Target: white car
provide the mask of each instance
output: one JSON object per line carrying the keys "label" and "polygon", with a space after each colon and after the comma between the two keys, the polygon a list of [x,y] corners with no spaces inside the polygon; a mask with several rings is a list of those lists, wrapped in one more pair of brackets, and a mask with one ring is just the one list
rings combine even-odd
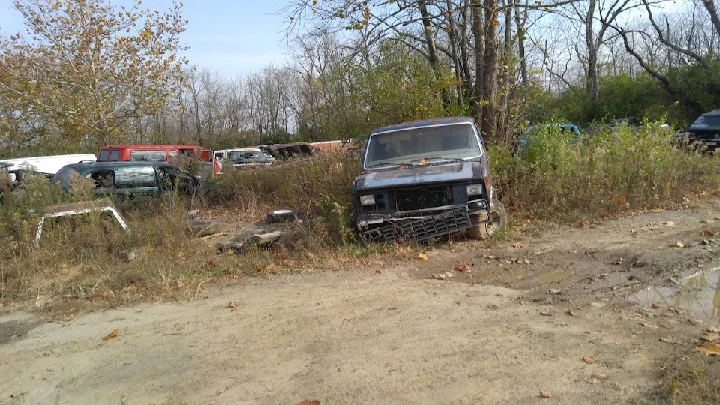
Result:
{"label": "white car", "polygon": [[248,166],[262,166],[271,165],[276,159],[260,148],[254,148],[237,148],[214,151],[214,158],[224,163],[228,163],[237,168]]}
{"label": "white car", "polygon": [[27,171],[33,171],[51,177],[59,171],[63,167],[69,164],[92,161],[96,161],[96,156],[93,154],[67,154],[63,155],[58,155],[35,157],[28,157],[0,160],[0,167],[8,172],[12,183],[18,181],[17,173]]}

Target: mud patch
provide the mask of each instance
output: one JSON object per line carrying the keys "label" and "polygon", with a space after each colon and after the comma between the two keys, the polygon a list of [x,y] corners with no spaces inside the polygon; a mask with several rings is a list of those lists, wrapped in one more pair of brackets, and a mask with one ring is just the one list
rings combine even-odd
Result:
{"label": "mud patch", "polygon": [[4,344],[13,341],[17,340],[26,336],[28,332],[29,332],[44,322],[36,321],[12,320],[0,323],[0,344]]}
{"label": "mud patch", "polygon": [[646,308],[653,306],[687,311],[699,318],[720,325],[720,267],[709,271],[699,272],[676,281],[677,285],[670,287],[649,287],[630,296],[629,300]]}

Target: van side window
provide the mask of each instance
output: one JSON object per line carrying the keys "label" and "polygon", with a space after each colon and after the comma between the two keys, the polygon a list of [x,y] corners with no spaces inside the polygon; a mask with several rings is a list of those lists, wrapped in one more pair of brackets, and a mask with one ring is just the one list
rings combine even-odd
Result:
{"label": "van side window", "polygon": [[97,160],[100,161],[107,161],[110,151],[108,150],[101,150],[100,152]]}
{"label": "van side window", "polygon": [[130,151],[130,160],[133,161],[163,162],[166,161],[166,151],[155,151],[139,150]]}
{"label": "van side window", "polygon": [[112,150],[109,155],[108,161],[118,161],[119,159],[120,151],[118,150]]}
{"label": "van side window", "polygon": [[154,168],[151,166],[139,166],[137,167],[125,167],[117,168],[115,172],[115,184],[117,188],[127,188],[150,187],[157,187]]}
{"label": "van side window", "polygon": [[88,178],[94,181],[96,188],[112,188],[114,185],[114,172],[111,170],[99,170],[93,172],[86,176]]}

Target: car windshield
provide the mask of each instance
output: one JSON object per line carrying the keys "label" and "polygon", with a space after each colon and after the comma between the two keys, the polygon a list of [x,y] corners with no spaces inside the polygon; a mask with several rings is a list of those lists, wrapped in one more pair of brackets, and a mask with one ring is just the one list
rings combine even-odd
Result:
{"label": "car windshield", "polygon": [[265,157],[261,151],[230,151],[228,154],[228,158],[233,161],[237,161],[250,159],[257,160],[265,159]]}
{"label": "car windshield", "polygon": [[716,127],[720,127],[720,115],[714,114],[710,114],[706,115],[702,115],[699,117],[692,123],[691,128],[701,128]]}
{"label": "car windshield", "polygon": [[418,127],[377,134],[371,136],[368,142],[365,164],[365,168],[375,168],[387,165],[396,165],[402,163],[413,163],[424,159],[428,161],[436,159],[461,159],[477,157],[481,155],[482,151],[473,127],[470,123]]}

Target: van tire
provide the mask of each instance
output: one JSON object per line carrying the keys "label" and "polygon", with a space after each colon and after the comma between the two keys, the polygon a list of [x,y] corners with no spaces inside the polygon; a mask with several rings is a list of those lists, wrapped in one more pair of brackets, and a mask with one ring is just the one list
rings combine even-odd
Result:
{"label": "van tire", "polygon": [[[505,209],[503,205],[500,201],[494,200],[490,207],[489,220],[483,222],[468,229],[467,234],[470,239],[479,240],[486,240],[498,231],[499,231],[507,227],[507,217]],[[479,215],[471,215],[471,222],[475,222],[479,219]]]}

